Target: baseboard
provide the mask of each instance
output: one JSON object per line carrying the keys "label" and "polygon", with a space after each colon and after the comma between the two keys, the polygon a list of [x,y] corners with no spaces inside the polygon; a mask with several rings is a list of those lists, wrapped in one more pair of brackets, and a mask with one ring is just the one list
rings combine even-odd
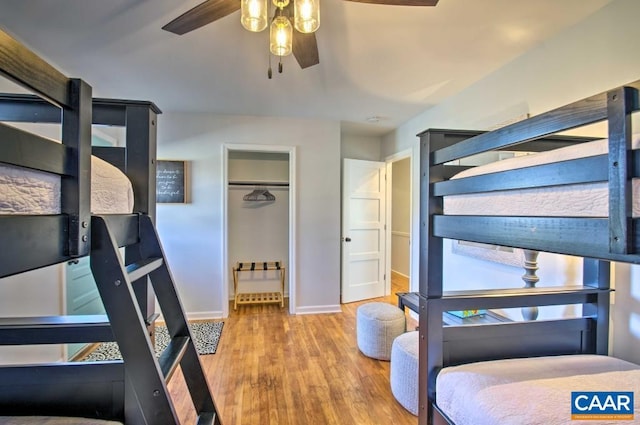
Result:
{"label": "baseboard", "polygon": [[[203,321],[215,319],[222,319],[223,317],[222,311],[210,311],[206,312],[185,312],[188,321]],[[156,321],[164,322],[163,316],[161,314]]]}
{"label": "baseboard", "polygon": [[325,305],[323,306],[307,306],[297,307],[295,311],[298,315],[316,314],[339,313],[343,312],[340,305]]}
{"label": "baseboard", "polygon": [[392,276],[395,275],[402,277],[402,278],[409,279],[409,276],[395,270],[392,270],[391,272]]}

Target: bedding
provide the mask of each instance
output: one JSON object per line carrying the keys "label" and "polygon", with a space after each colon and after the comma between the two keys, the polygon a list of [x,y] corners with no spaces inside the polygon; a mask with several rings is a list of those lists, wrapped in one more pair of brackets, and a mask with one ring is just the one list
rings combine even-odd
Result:
{"label": "bedding", "polygon": [[[56,175],[9,165],[0,164],[0,214],[60,214],[60,177]],[[126,175],[114,166],[99,158],[92,156],[91,205],[91,213],[98,214],[130,213],[133,209],[133,191],[132,186]]]}
{"label": "bedding", "polygon": [[[559,186],[458,195],[444,196],[444,214],[453,215],[501,215],[524,216],[530,215],[533,206],[537,216],[608,217],[608,191],[606,182],[588,184]],[[454,178],[460,178],[567,160],[604,154],[608,153],[608,140],[598,140],[540,153],[516,157],[472,168],[457,174]],[[640,217],[640,182],[635,178],[632,185],[633,217]],[[640,135],[633,137],[632,146],[634,150],[640,147]]]}
{"label": "bedding", "polygon": [[[543,424],[547,425],[564,424],[620,424],[621,420],[584,420],[571,420],[571,391],[634,391],[634,400],[640,400],[640,366],[608,356],[589,355],[560,356],[504,360],[473,363],[444,368],[438,375],[436,385],[436,405],[457,425],[512,425]],[[635,419],[640,418],[640,404],[635,402]]]}

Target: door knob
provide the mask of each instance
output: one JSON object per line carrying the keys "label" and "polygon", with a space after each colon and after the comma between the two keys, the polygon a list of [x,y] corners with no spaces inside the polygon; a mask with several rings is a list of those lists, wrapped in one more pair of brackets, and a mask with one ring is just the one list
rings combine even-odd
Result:
{"label": "door knob", "polygon": [[347,237],[343,240],[345,240],[345,242],[351,242],[351,238],[349,237]]}

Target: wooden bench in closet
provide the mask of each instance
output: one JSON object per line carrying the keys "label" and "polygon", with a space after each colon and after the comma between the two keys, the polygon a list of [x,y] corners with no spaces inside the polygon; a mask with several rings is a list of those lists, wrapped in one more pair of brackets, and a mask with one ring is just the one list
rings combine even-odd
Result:
{"label": "wooden bench in closet", "polygon": [[[239,304],[260,304],[279,303],[282,308],[284,305],[285,268],[280,261],[245,261],[236,263],[233,269],[234,291],[234,311]],[[239,292],[239,282],[238,273],[245,272],[271,271],[272,270],[280,272],[280,291],[276,292]]]}

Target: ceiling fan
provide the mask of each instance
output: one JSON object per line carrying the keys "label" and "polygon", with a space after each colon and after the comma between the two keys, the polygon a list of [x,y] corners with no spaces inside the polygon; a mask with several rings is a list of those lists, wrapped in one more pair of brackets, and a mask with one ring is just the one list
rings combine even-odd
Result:
{"label": "ceiling fan", "polygon": [[[180,35],[185,34],[222,18],[241,9],[241,0],[206,0],[165,25],[161,29]],[[319,63],[319,56],[315,32],[305,33],[296,30],[292,32],[292,52],[298,63],[302,69],[315,65]],[[347,0],[349,1],[374,4],[408,6],[435,6],[439,0]],[[291,19],[294,14],[292,4],[287,0],[284,7],[279,7],[279,13]]]}

